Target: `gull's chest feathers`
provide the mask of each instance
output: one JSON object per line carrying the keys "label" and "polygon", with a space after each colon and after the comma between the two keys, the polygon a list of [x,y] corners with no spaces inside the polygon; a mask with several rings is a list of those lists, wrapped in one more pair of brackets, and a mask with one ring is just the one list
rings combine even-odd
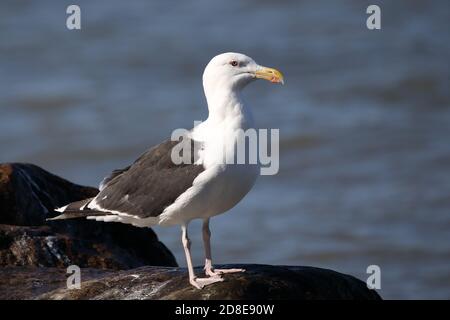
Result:
{"label": "gull's chest feathers", "polygon": [[[203,149],[200,153],[200,158],[202,163],[206,170],[205,174],[212,178],[210,183],[207,183],[209,191],[209,197],[215,201],[210,204],[215,214],[223,212],[229,209],[242,199],[248,192],[254,184],[259,174],[259,165],[250,163],[237,164],[235,151],[236,151],[239,138],[237,132],[253,128],[253,120],[251,116],[243,112],[235,112],[219,119],[211,117],[194,130],[194,137],[200,139],[203,143]],[[250,152],[247,147],[246,153]]]}
{"label": "gull's chest feathers", "polygon": [[[213,166],[220,165],[227,166],[236,164],[236,148],[239,141],[239,135],[242,135],[246,130],[254,128],[254,124],[253,117],[250,111],[239,101],[231,104],[222,105],[221,109],[214,112],[210,112],[208,119],[195,128],[193,132],[193,138],[198,141],[202,141],[203,149],[200,154],[201,161],[206,168]],[[249,151],[246,146],[246,153]]]}

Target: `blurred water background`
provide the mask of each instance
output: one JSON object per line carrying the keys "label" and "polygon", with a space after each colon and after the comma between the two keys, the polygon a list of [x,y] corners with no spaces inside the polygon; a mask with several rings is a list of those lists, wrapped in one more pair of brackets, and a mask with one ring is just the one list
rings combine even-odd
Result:
{"label": "blurred water background", "polygon": [[[1,0],[0,8],[0,162],[14,161],[31,162],[80,184],[95,185],[112,170],[127,165],[149,147],[167,138],[174,128],[191,128],[194,120],[201,120],[207,117],[201,82],[203,68],[212,56],[232,50],[245,53],[261,64],[276,67],[284,72],[287,83],[283,88],[262,81],[251,84],[244,93],[261,128],[280,128],[281,148],[280,171],[278,175],[261,177],[250,194],[233,210],[212,220],[213,252],[216,263],[254,263],[308,265],[330,268],[366,279],[367,265],[378,264],[382,271],[381,294],[384,298],[450,298],[450,108],[449,77],[450,37],[448,1],[377,1],[382,10],[382,31],[368,31],[365,25],[368,1],[181,1],[75,1],[82,9],[82,31],[68,31],[65,26],[67,1],[31,1]],[[157,228],[161,240],[176,254],[179,265],[185,265],[178,228]],[[199,222],[191,225],[195,265],[204,263]]]}

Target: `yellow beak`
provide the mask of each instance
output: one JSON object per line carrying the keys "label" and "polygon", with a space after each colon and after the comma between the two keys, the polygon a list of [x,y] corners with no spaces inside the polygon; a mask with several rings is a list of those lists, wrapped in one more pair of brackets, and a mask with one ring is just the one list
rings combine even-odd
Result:
{"label": "yellow beak", "polygon": [[258,78],[267,80],[273,83],[279,83],[284,84],[284,79],[283,75],[279,70],[272,68],[262,66],[258,66],[258,68],[256,72],[255,73],[255,77]]}

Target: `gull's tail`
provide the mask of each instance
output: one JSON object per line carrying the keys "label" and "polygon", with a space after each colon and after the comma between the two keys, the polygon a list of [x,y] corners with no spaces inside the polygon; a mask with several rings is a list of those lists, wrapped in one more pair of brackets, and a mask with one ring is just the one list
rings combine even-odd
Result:
{"label": "gull's tail", "polygon": [[54,210],[61,213],[63,213],[55,217],[46,219],[47,221],[60,220],[70,219],[83,218],[90,216],[102,216],[108,214],[107,212],[103,211],[93,210],[86,207],[94,198],[91,198],[83,200],[74,202],[60,208]]}
{"label": "gull's tail", "polygon": [[62,213],[55,217],[46,219],[46,221],[64,220],[69,219],[84,218],[90,220],[105,222],[119,222],[132,225],[138,227],[148,227],[159,223],[159,217],[148,217],[144,219],[138,219],[134,217],[125,215],[121,215],[105,210],[98,210],[89,208],[88,206],[94,198],[87,199],[71,203],[66,206],[54,210]]}

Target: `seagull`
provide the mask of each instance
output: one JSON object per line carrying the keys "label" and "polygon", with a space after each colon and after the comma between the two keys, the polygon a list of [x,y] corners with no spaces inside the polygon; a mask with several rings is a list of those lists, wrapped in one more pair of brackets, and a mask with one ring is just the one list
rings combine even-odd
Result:
{"label": "seagull", "polygon": [[[203,74],[203,86],[209,113],[207,119],[194,127],[178,140],[169,139],[151,148],[126,168],[115,170],[100,183],[100,192],[95,197],[71,203],[56,210],[61,214],[49,220],[84,218],[98,221],[125,223],[140,227],[181,225],[182,243],[186,258],[190,284],[199,289],[203,287],[223,280],[222,275],[228,273],[245,272],[245,269],[217,269],[213,268],[210,240],[210,218],[227,211],[233,207],[250,191],[259,175],[259,165],[250,163],[238,164],[229,161],[230,150],[236,147],[237,141],[236,130],[256,129],[250,108],[242,101],[241,92],[244,87],[255,79],[264,79],[274,83],[284,84],[283,74],[276,69],[258,65],[253,59],[243,54],[229,52],[217,55],[207,65]],[[204,269],[206,277],[195,277],[191,255],[191,242],[188,236],[188,224],[195,219],[203,219],[202,232],[205,254],[205,262]],[[178,153],[189,161],[174,161],[175,150],[181,146],[189,146]]]}

